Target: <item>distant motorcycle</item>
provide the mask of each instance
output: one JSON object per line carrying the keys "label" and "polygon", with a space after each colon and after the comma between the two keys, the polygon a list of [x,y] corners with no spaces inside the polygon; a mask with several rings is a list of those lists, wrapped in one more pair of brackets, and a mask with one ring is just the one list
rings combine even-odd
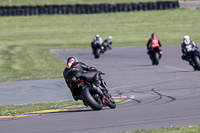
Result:
{"label": "distant motorcycle", "polygon": [[98,41],[94,42],[94,44],[92,45],[93,55],[94,53],[94,58],[99,58],[101,53],[104,53],[104,49],[103,45],[101,45],[100,41]]}
{"label": "distant motorcycle", "polygon": [[90,82],[83,78],[78,79],[74,84],[73,84],[75,88],[79,91],[81,98],[86,106],[90,106],[93,110],[101,110],[103,106],[104,107],[107,106],[113,109],[116,107],[116,104],[110,93],[108,91],[106,83],[101,76],[101,75],[105,75],[103,74],[105,73],[99,72],[100,78],[100,90],[95,90],[92,86],[92,82]]}
{"label": "distant motorcycle", "polygon": [[152,65],[159,65],[159,61],[162,55],[162,52],[160,47],[159,44],[152,44],[148,53],[152,62]]}
{"label": "distant motorcycle", "polygon": [[186,61],[189,61],[189,63],[194,69],[195,70],[200,70],[200,57],[199,50],[195,47],[191,48],[189,51],[188,49]]}
{"label": "distant motorcycle", "polygon": [[102,44],[103,48],[104,47],[101,52],[102,53],[106,52],[107,50],[111,50],[112,48],[110,44],[108,42],[104,41]]}

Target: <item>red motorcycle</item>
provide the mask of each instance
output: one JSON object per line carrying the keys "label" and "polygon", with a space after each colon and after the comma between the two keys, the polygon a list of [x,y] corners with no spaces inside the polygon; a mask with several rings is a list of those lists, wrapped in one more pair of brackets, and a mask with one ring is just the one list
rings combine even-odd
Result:
{"label": "red motorcycle", "polygon": [[149,53],[148,53],[150,56],[151,61],[152,59],[152,65],[158,65],[159,64],[159,60],[160,60],[162,55],[162,51],[159,45],[159,44],[156,43],[154,44],[155,43],[151,44],[151,46],[149,50]]}

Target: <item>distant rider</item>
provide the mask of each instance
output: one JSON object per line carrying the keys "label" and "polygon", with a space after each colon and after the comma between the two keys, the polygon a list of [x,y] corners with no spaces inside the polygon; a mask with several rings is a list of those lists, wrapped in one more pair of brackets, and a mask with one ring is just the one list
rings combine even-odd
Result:
{"label": "distant rider", "polygon": [[110,50],[111,49],[112,41],[112,36],[110,36],[106,39],[105,39],[102,45],[104,46],[105,50],[109,49]]}
{"label": "distant rider", "polygon": [[[155,33],[153,33],[152,32],[151,37],[148,41],[146,47],[147,45],[147,52],[151,57],[151,51],[150,53],[151,49],[151,45],[156,44],[157,44],[161,47],[160,48],[162,47],[161,41],[160,43],[159,37],[158,39]],[[160,52],[160,54],[162,54],[162,50]]]}
{"label": "distant rider", "polygon": [[198,47],[195,43],[195,42],[189,39],[191,38],[187,35],[186,34],[183,38],[183,43],[181,45],[182,55],[183,53],[182,58],[184,60],[189,61],[189,64],[193,66],[192,60],[188,60],[188,58],[187,58],[190,51],[194,48],[198,49]]}
{"label": "distant rider", "polygon": [[88,81],[92,81],[94,83],[93,85],[93,89],[100,89],[99,86],[99,73],[96,68],[87,66],[87,65],[81,62],[78,62],[78,59],[76,57],[72,56],[68,58],[66,63],[66,67],[63,73],[66,83],[70,89],[74,100],[78,100],[81,99],[79,92],[75,90],[74,86],[73,88],[73,83],[74,83],[81,77],[88,80]]}
{"label": "distant rider", "polygon": [[99,42],[101,46],[102,44],[102,38],[98,35],[100,34],[96,34],[91,43],[91,45],[92,49],[95,45],[95,42]]}

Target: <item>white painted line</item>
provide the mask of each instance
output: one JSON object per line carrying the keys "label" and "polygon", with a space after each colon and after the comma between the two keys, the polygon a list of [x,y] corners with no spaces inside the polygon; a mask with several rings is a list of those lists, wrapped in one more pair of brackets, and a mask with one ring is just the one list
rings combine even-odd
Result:
{"label": "white painted line", "polygon": [[117,104],[121,104],[126,103],[132,101],[132,99],[127,99],[129,100],[125,100]]}
{"label": "white painted line", "polygon": [[188,71],[188,70],[180,68],[168,66],[166,66],[167,68],[172,69],[184,71]]}
{"label": "white painted line", "polygon": [[129,102],[133,100],[134,98],[135,100],[135,96],[134,95],[130,95],[127,100],[125,100],[117,104],[121,104]]}

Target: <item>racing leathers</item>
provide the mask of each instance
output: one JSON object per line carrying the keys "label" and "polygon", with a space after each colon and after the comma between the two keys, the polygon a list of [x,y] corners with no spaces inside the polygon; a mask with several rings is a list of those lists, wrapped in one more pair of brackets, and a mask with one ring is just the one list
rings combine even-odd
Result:
{"label": "racing leathers", "polygon": [[102,38],[100,37],[94,37],[91,43],[91,46],[94,47],[97,42],[101,45],[102,45]]}
{"label": "racing leathers", "polygon": [[147,53],[150,57],[151,59],[153,55],[151,54],[154,54],[150,51],[152,51],[152,47],[150,46],[155,45],[159,45],[160,47],[160,51],[159,56],[160,54],[159,58],[163,57],[162,56],[162,48],[161,50],[162,45],[159,39],[160,38],[152,37],[152,39],[151,37],[147,43],[146,48],[147,46]]}
{"label": "racing leathers", "polygon": [[197,48],[198,50],[198,46],[193,42],[195,41],[191,41],[191,39],[189,44],[185,44],[184,41],[181,45],[182,55],[183,53],[182,58],[184,60],[188,59],[187,58],[188,53],[194,48]]}
{"label": "racing leathers", "polygon": [[101,48],[102,46],[102,38],[100,37],[94,37],[91,43],[91,46],[94,54],[94,49],[98,47]]}
{"label": "racing leathers", "polygon": [[151,49],[151,45],[155,44],[159,44],[159,45],[161,49],[162,45],[159,39],[160,38],[150,38],[148,41],[146,47],[147,45],[147,50],[150,51]]}
{"label": "racing leathers", "polygon": [[94,86],[99,87],[99,74],[96,68],[87,66],[87,65],[81,62],[74,62],[69,69],[66,67],[63,73],[66,83],[70,89],[72,94],[73,98],[76,100],[80,99],[80,92],[75,89],[73,85],[77,80],[80,76],[81,77],[89,81],[92,81],[94,84]]}
{"label": "racing leathers", "polygon": [[188,58],[190,53],[193,48],[199,49],[198,48],[198,47],[194,42],[190,40],[190,43],[189,44],[185,44],[184,41],[181,45],[181,49],[183,54],[182,57],[182,59],[188,61],[190,65],[194,67],[194,69],[195,70],[197,69],[193,66],[195,66],[195,65],[191,58]]}
{"label": "racing leathers", "polygon": [[104,46],[105,52],[108,48],[110,50],[111,49],[112,41],[110,38],[107,38],[107,40],[106,38],[102,44]]}

